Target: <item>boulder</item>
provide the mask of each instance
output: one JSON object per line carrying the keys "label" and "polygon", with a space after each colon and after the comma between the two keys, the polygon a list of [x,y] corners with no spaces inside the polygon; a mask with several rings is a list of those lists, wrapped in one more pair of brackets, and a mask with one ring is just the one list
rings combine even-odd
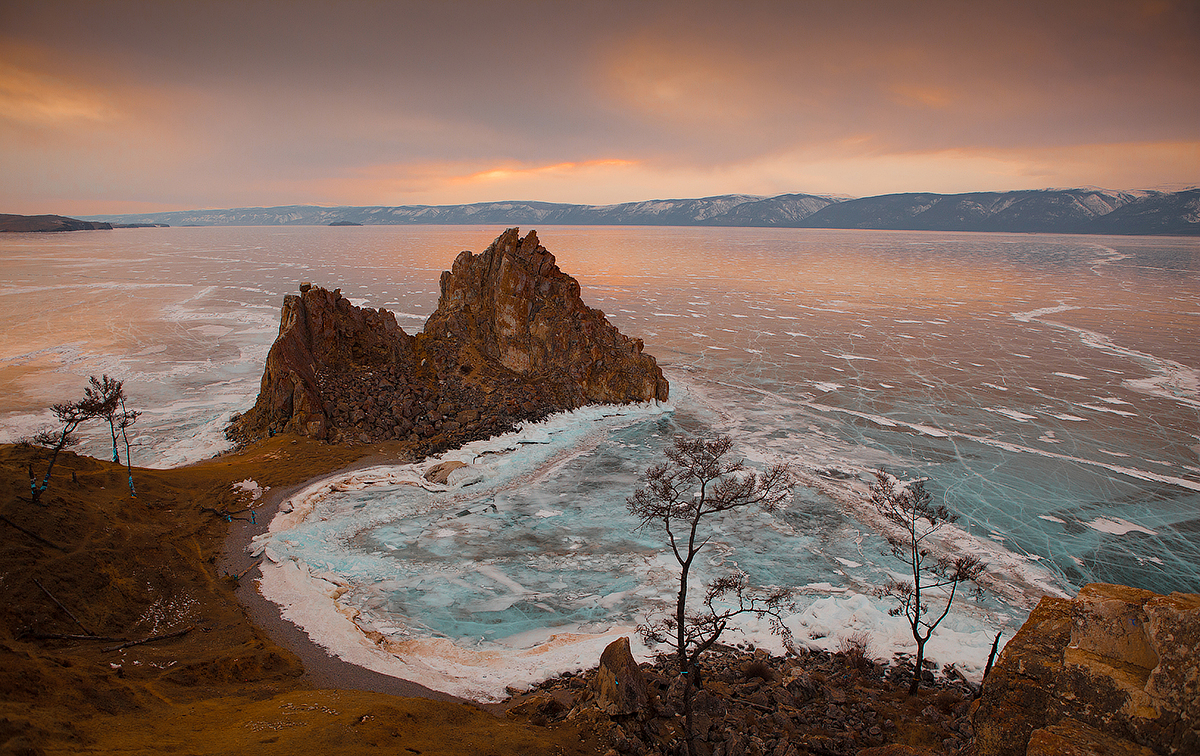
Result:
{"label": "boulder", "polygon": [[1071,719],[1065,719],[1057,724],[1035,730],[1031,734],[1025,756],[1154,756],[1154,751],[1126,740],[1113,737],[1093,728]]}
{"label": "boulder", "polygon": [[423,475],[424,479],[433,483],[443,485],[447,484],[451,473],[458,468],[465,467],[466,463],[452,460],[452,461],[443,462],[433,466]]}
{"label": "boulder", "polygon": [[597,704],[601,711],[609,715],[647,714],[650,700],[649,688],[641,669],[632,657],[628,637],[621,637],[608,645],[602,653],[594,683]]}
{"label": "boulder", "polygon": [[983,756],[1022,756],[1045,750],[1071,736],[1062,733],[1092,731],[1120,742],[1134,754],[1140,747],[1159,754],[1200,753],[1200,594],[1174,593],[1168,596],[1118,585],[1088,584],[1073,601],[1044,597],[1016,636],[1007,645],[986,680],[974,717],[977,751]]}

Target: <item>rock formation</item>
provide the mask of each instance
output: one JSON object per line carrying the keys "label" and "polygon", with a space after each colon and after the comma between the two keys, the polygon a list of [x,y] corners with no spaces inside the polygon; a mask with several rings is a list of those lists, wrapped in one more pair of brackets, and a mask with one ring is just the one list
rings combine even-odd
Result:
{"label": "rock formation", "polygon": [[[1118,585],[1088,584],[1074,600],[1045,597],[1001,655],[987,679],[974,720],[978,753],[982,756],[1034,756],[1051,753],[1172,754],[1200,754],[1200,594],[1173,593],[1168,596]],[[1060,750],[1067,743],[1075,750]]]}
{"label": "rock formation", "polygon": [[521,240],[517,229],[508,229],[481,255],[461,252],[450,271],[442,273],[439,306],[427,322],[424,333],[430,349],[440,354],[444,363],[457,365],[468,381],[481,387],[516,376],[543,387],[557,407],[568,408],[590,403],[623,403],[667,398],[668,386],[653,358],[642,353],[643,341],[624,336],[598,311],[583,304],[577,280],[558,269],[554,256],[538,243],[535,231]]}
{"label": "rock formation", "polygon": [[[698,753],[713,756],[928,756],[970,753],[972,688],[960,678],[940,678],[909,698],[900,678],[911,673],[844,654],[813,651],[773,658],[765,649],[743,650],[719,645],[703,657],[703,683],[693,699],[693,725]],[[684,723],[681,708],[684,683],[672,655],[662,655],[639,665],[613,658],[625,656],[617,641],[606,648],[596,669],[551,678],[505,704],[543,726],[569,722],[584,724],[620,756],[646,756],[683,753]],[[640,691],[626,699],[621,691],[629,684]],[[906,747],[900,742],[917,743],[922,747]]]}
{"label": "rock formation", "polygon": [[506,431],[516,423],[592,403],[621,403],[667,399],[669,388],[654,358],[642,352],[642,341],[624,336],[598,311],[582,303],[578,281],[561,271],[533,232],[521,239],[517,229],[508,229],[479,256],[464,251],[441,277],[440,303],[421,334],[405,334],[389,311],[354,307],[339,292],[303,284],[300,295],[285,296],[278,338],[269,353],[255,408],[233,421],[227,434],[242,443],[282,430],[334,442],[408,439],[427,452]]}
{"label": "rock formation", "polygon": [[647,683],[641,669],[633,658],[628,637],[621,637],[608,645],[603,652],[592,685],[599,710],[611,716],[649,715],[650,695]]}

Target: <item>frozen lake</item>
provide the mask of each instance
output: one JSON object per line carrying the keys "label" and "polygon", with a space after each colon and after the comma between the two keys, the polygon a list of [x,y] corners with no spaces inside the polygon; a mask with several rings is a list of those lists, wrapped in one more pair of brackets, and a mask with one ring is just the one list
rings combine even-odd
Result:
{"label": "frozen lake", "polygon": [[[725,432],[748,462],[790,459],[807,479],[789,508],[772,516],[753,513],[719,522],[701,572],[711,576],[736,566],[761,585],[788,585],[804,592],[792,623],[801,641],[832,645],[859,625],[873,632],[880,652],[903,649],[904,640],[869,592],[896,570],[861,499],[871,468],[927,476],[932,493],[962,517],[955,547],[979,552],[990,562],[991,599],[957,613],[935,658],[981,666],[994,630],[1015,628],[1041,593],[1069,593],[1088,581],[1121,582],[1163,592],[1200,589],[1200,239],[757,229],[545,227],[538,236],[582,287],[584,299],[658,358],[673,389],[670,406],[569,414],[512,438],[449,455],[471,464],[443,491],[412,485],[423,466],[390,469],[326,485],[297,504],[297,513],[261,544],[281,565],[265,585],[319,641],[362,663],[477,697],[595,660],[606,638],[629,631],[669,590],[669,566],[656,533],[636,531],[623,506],[643,470],[676,432]],[[463,248],[481,252],[502,228],[459,227],[183,228],[0,236],[0,305],[10,325],[0,337],[0,433],[17,438],[47,419],[44,407],[79,393],[87,375],[105,372],[125,380],[132,408],[141,409],[134,463],[171,466],[219,451],[227,417],[252,405],[283,297],[304,280],[340,289],[356,303],[393,310],[406,331],[417,332],[436,305],[438,275]],[[314,621],[334,596],[359,612],[359,627]],[[729,639],[772,643],[763,629],[750,623]],[[105,457],[101,434],[85,450]],[[360,626],[385,642],[362,644]]]}

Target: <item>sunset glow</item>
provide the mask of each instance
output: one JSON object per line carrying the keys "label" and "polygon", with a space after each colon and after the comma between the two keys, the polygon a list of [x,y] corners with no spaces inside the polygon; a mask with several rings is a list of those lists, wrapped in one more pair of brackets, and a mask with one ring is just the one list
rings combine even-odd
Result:
{"label": "sunset glow", "polygon": [[837,6],[803,3],[497,3],[132,3],[54,2],[6,4],[0,14],[0,202],[6,212],[71,214],[289,204],[441,204],[506,200],[600,203],[731,193],[768,194],[795,192],[859,196],[902,191],[950,192],[1086,186],[1122,189],[1180,189],[1200,182],[1200,11],[1194,3],[1180,2],[1087,2],[993,4],[864,2]]}

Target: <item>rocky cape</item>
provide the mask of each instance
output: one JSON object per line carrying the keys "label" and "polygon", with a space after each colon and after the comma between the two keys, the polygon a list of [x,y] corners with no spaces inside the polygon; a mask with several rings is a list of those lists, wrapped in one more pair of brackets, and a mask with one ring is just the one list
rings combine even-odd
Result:
{"label": "rocky cape", "polygon": [[107,222],[82,220],[56,215],[42,215],[32,216],[8,214],[0,214],[0,232],[54,232],[84,230],[107,230],[112,229],[113,225]]}
{"label": "rocky cape", "polygon": [[[178,469],[136,469],[138,497],[128,496],[125,465],[63,452],[43,507],[29,501],[27,469],[46,465],[46,450],[24,444],[0,446],[0,754],[122,753],[241,753],[322,756],[418,752],[431,756],[490,753],[571,756],[669,756],[681,753],[680,676],[670,657],[637,664],[620,641],[604,651],[597,668],[553,678],[493,708],[503,719],[464,703],[398,697],[378,692],[377,681],[342,668],[333,676],[316,676],[294,652],[295,629],[285,622],[256,626],[234,593],[239,585],[251,592],[254,561],[240,546],[224,549],[227,534],[239,545],[268,523],[270,510],[311,477],[403,452],[403,445],[334,446],[284,433],[248,448]],[[1089,585],[1073,600],[1046,597],[1007,646],[973,704],[976,688],[947,666],[937,678],[926,668],[918,695],[908,696],[912,657],[878,660],[851,636],[836,655],[799,649],[787,656],[718,645],[704,655],[702,685],[693,702],[699,752],[705,756],[1059,756],[1142,756],[1197,753],[1200,661],[1200,595],[1160,595],[1121,586]],[[266,492],[260,500],[243,486],[250,479]]]}
{"label": "rocky cape", "polygon": [[278,337],[268,355],[257,402],[251,410],[233,420],[226,434],[242,444],[284,431],[332,442],[410,441],[420,453],[430,453],[505,432],[519,422],[594,403],[626,403],[668,399],[669,387],[653,357],[643,352],[643,341],[622,335],[600,311],[584,305],[577,280],[558,269],[554,256],[540,244],[534,231],[522,238],[516,228],[505,230],[481,255],[463,251],[441,278],[440,302],[421,333],[410,335],[399,327],[392,312],[352,306],[339,292],[303,284],[299,295],[285,296]]}

